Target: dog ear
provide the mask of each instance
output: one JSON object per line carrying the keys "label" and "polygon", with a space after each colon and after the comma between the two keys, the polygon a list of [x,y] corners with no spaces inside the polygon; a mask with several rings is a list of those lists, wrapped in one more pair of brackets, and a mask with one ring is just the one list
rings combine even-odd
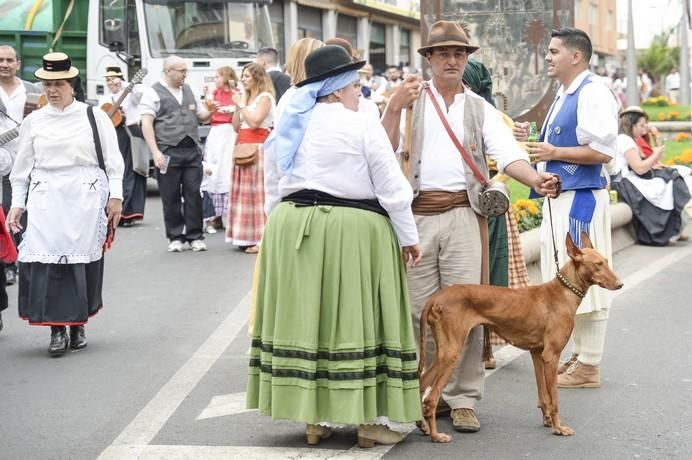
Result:
{"label": "dog ear", "polygon": [[582,248],[589,248],[593,249],[593,246],[591,241],[588,235],[585,231],[581,231],[581,238]]}
{"label": "dog ear", "polygon": [[566,238],[566,244],[567,252],[570,258],[574,259],[582,254],[581,250],[576,246],[572,238],[570,233],[568,231]]}

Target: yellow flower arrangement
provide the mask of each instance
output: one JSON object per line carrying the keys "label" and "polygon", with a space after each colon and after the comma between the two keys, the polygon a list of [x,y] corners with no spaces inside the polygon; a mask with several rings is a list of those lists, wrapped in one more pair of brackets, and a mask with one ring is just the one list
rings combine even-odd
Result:
{"label": "yellow flower arrangement", "polygon": [[666,119],[666,114],[662,112],[659,112],[658,115],[658,120],[661,121],[665,121]]}
{"label": "yellow flower arrangement", "polygon": [[665,96],[660,96],[656,97],[648,98],[642,102],[642,105],[646,105],[657,106],[661,107],[673,105],[673,103],[671,99]]}
{"label": "yellow flower arrangement", "polygon": [[516,221],[520,232],[528,231],[541,225],[542,217],[542,199],[536,200],[520,199],[512,204],[512,208],[515,220]]}
{"label": "yellow flower arrangement", "polygon": [[681,154],[666,161],[666,164],[671,166],[676,165],[682,165],[692,167],[692,148],[682,150],[684,151]]}
{"label": "yellow flower arrangement", "polygon": [[676,142],[680,142],[692,140],[692,135],[689,133],[683,132],[677,133],[674,139]]}

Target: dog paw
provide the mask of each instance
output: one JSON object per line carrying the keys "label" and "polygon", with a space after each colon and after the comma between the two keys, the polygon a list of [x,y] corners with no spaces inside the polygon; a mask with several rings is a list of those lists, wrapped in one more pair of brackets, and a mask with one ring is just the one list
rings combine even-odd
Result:
{"label": "dog paw", "polygon": [[421,431],[423,435],[430,435],[430,429],[428,423],[424,420],[422,420],[415,423],[420,431]]}
{"label": "dog paw", "polygon": [[448,434],[441,433],[437,433],[431,434],[432,441],[438,443],[449,443],[451,440],[451,436],[447,435]]}
{"label": "dog paw", "polygon": [[552,419],[550,416],[544,416],[543,421],[544,426],[547,427],[551,427],[553,426]]}
{"label": "dog paw", "polygon": [[571,436],[575,434],[575,430],[569,427],[564,425],[560,425],[560,426],[553,427],[553,434],[557,435],[566,436]]}

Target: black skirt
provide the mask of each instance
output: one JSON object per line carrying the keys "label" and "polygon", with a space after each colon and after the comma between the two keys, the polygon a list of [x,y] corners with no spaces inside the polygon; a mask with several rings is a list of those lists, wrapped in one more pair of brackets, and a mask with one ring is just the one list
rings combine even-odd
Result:
{"label": "black skirt", "polygon": [[18,277],[18,300],[19,316],[33,325],[55,326],[68,325],[83,325],[102,308],[102,292],[104,261],[103,256],[100,260],[88,263],[74,264],[48,264],[36,262],[26,263],[20,263]]}

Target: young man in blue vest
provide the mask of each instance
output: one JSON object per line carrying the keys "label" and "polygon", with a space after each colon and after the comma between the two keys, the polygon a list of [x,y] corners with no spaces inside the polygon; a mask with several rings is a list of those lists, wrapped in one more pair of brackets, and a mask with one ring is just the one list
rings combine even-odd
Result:
{"label": "young man in blue vest", "polygon": [[[561,86],[544,122],[539,142],[526,144],[532,157],[541,161],[538,169],[561,175],[563,193],[552,201],[552,215],[555,239],[559,243],[564,242],[568,230],[578,241],[581,231],[586,231],[597,250],[612,261],[609,197],[604,166],[615,155],[618,126],[617,103],[609,89],[589,72],[588,67],[592,52],[592,45],[588,35],[579,29],[566,28],[553,31],[546,58],[548,75],[560,82]],[[612,300],[609,291],[593,285],[586,294],[577,312],[573,334],[574,349],[571,358],[559,367],[558,386],[564,388],[595,388],[600,386],[600,364],[603,352],[608,315]],[[553,279],[556,271],[551,233],[550,217],[547,199],[544,203],[541,233],[541,269],[544,282]],[[528,123],[515,123],[514,133],[517,140],[527,140]],[[566,246],[558,243],[557,252],[560,267],[566,260]]]}
{"label": "young man in blue vest", "polygon": [[164,62],[163,79],[145,92],[140,103],[142,118],[142,133],[152,153],[153,160],[158,170],[157,181],[163,205],[164,219],[169,252],[183,252],[185,242],[189,243],[192,250],[196,252],[207,250],[203,237],[203,224],[202,201],[200,190],[203,172],[202,167],[202,153],[197,123],[209,121],[210,114],[185,82],[188,68],[186,61],[177,56],[169,56]]}

